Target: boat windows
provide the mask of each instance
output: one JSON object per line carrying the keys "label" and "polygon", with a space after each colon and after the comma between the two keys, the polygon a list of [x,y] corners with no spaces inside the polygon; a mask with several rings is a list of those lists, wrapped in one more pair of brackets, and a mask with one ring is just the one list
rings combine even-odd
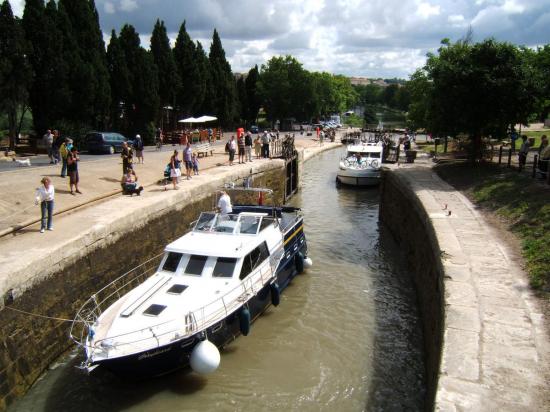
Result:
{"label": "boat windows", "polygon": [[209,213],[203,212],[199,217],[195,226],[194,230],[199,231],[210,231],[215,221],[216,217],[216,213]]}
{"label": "boat windows", "polygon": [[259,225],[260,225],[261,217],[259,216],[241,216],[240,219],[240,233],[243,234],[251,234],[255,235],[257,233]]}
{"label": "boat windows", "polygon": [[187,285],[177,284],[173,284],[167,291],[167,293],[170,294],[178,295],[182,293],[188,286]]}
{"label": "boat windows", "polygon": [[162,270],[170,272],[175,272],[178,266],[181,259],[182,255],[181,253],[172,252],[168,252],[168,254],[164,263]]}
{"label": "boat windows", "polygon": [[263,262],[269,257],[269,251],[265,241],[257,247],[244,257],[243,263],[239,277],[242,281],[245,278],[251,273]]}
{"label": "boat windows", "polygon": [[268,217],[264,217],[262,220],[260,228],[260,232],[261,231],[273,224],[273,223],[275,220],[274,218]]}
{"label": "boat windows", "polygon": [[151,304],[143,313],[144,315],[151,316],[157,316],[168,306],[156,304]]}
{"label": "boat windows", "polygon": [[235,258],[229,258],[217,257],[217,261],[212,274],[212,277],[230,278],[233,274],[237,259]]}
{"label": "boat windows", "polygon": [[201,275],[205,265],[207,258],[207,256],[195,255],[191,255],[190,257],[187,265],[184,272],[185,274],[194,275],[200,276]]}

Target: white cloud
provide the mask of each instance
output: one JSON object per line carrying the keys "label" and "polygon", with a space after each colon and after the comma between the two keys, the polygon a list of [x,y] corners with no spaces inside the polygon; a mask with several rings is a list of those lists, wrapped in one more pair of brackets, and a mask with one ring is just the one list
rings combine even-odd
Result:
{"label": "white cloud", "polygon": [[[214,28],[218,30],[228,59],[235,72],[246,72],[255,64],[261,65],[273,55],[293,54],[309,70],[323,70],[350,75],[405,77],[424,63],[426,53],[439,47],[441,39],[446,38],[456,41],[464,36],[469,25],[473,27],[474,40],[481,40],[489,36],[519,44],[531,45],[546,44],[550,36],[550,0],[272,0],[268,2],[251,0],[95,0],[100,14],[100,22],[104,31],[109,32],[113,28],[119,30],[124,23],[132,24],[142,36],[144,46],[149,47],[146,38],[151,32],[157,17],[165,21],[172,45],[182,22],[186,19],[186,27],[193,40],[200,40],[207,53]],[[12,0],[12,4],[19,4],[22,9],[23,0]],[[114,5],[115,13],[111,13],[107,3]]]}
{"label": "white cloud", "polygon": [[467,27],[468,23],[467,23],[465,18],[463,15],[459,14],[460,15],[449,15],[447,18],[448,23],[452,26],[450,27],[459,28],[463,28]]}
{"label": "white cloud", "polygon": [[108,14],[113,14],[116,12],[114,4],[108,1],[104,3],[104,11]]}
{"label": "white cloud", "polygon": [[120,3],[119,9],[122,11],[129,12],[131,12],[137,9],[139,7],[138,6],[135,0],[121,0]]}
{"label": "white cloud", "polygon": [[416,13],[421,17],[421,18],[426,19],[432,16],[436,16],[440,14],[440,6],[438,5],[432,5],[426,2],[422,2],[418,4]]}

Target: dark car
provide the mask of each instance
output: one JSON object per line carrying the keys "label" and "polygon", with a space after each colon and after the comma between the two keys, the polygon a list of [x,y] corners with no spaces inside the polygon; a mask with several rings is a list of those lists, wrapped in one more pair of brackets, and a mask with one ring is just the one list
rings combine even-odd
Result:
{"label": "dark car", "polygon": [[91,132],[86,135],[85,140],[85,146],[89,153],[108,153],[112,154],[117,152],[121,152],[123,143],[127,142],[130,144],[134,143],[121,134],[112,132]]}
{"label": "dark car", "polygon": [[251,126],[250,127],[250,131],[255,134],[259,133],[259,129],[257,125],[253,125]]}

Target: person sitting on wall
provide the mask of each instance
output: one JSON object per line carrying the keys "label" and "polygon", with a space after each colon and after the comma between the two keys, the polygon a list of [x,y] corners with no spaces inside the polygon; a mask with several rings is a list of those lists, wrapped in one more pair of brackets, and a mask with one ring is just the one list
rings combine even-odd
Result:
{"label": "person sitting on wall", "polygon": [[121,181],[121,185],[123,192],[123,194],[132,196],[134,193],[140,196],[140,194],[143,189],[142,185],[138,187],[138,178],[134,170],[130,167],[128,167],[125,174],[122,177]]}

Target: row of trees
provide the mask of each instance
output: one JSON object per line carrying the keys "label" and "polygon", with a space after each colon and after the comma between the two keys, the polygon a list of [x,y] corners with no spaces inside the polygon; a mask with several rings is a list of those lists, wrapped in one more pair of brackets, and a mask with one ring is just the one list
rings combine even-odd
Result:
{"label": "row of trees", "polygon": [[482,42],[472,43],[471,34],[453,44],[446,38],[436,54],[429,55],[426,64],[412,75],[406,86],[412,95],[408,116],[411,126],[415,128],[422,127],[435,134],[446,136],[468,135],[473,143],[473,153],[475,157],[480,156],[481,138],[488,136],[503,138],[517,124],[526,124],[535,118],[547,118],[550,107],[550,46],[546,46],[535,50],[489,39]]}
{"label": "row of trees", "polygon": [[22,20],[14,16],[9,1],[4,0],[0,6],[0,110],[8,114],[10,141],[12,146],[23,114],[28,107],[32,114],[35,134],[40,135],[48,128],[58,128],[67,133],[79,135],[90,129],[115,129],[131,135],[138,132],[150,137],[163,112],[163,108],[169,107],[176,116],[216,115],[223,127],[242,122],[255,122],[262,106],[269,122],[293,117],[299,120],[309,120],[334,112],[342,112],[355,102],[357,95],[347,78],[326,73],[309,72],[295,59],[289,56],[272,58],[260,68],[256,66],[236,80],[227,61],[218,32],[214,30],[208,55],[200,42],[194,42],[187,33],[185,21],[181,26],[175,44],[172,49],[164,22],[158,20],[153,28],[149,50],[141,46],[139,34],[132,25],[124,25],[118,33],[113,29],[107,48],[104,43],[94,0],[26,0]]}

